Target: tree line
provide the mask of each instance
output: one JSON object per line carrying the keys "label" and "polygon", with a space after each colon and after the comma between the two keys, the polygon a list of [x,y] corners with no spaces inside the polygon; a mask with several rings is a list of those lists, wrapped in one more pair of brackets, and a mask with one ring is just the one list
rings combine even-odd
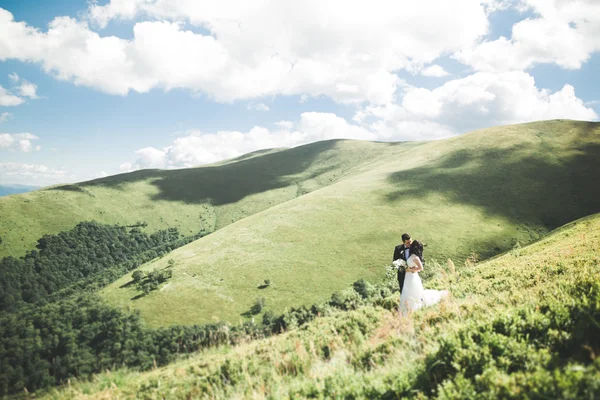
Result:
{"label": "tree line", "polygon": [[96,282],[97,286],[108,284],[107,280],[113,280],[150,259],[169,252],[174,248],[187,243],[197,237],[182,238],[175,227],[148,235],[137,228],[129,229],[123,226],[101,224],[94,222],[82,222],[72,230],[53,235],[46,235],[39,239],[35,250],[29,251],[23,258],[7,257],[0,261],[0,311],[14,310],[24,303],[33,303],[44,301],[50,295],[73,284],[85,282],[89,285]]}

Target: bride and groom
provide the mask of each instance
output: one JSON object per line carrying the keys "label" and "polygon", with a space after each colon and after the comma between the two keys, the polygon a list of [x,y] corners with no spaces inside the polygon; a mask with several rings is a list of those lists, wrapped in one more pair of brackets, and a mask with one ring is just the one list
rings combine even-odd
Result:
{"label": "bride and groom", "polygon": [[416,310],[424,306],[432,305],[437,303],[448,294],[448,291],[430,290],[425,290],[418,273],[423,270],[424,259],[423,258],[423,245],[418,241],[412,239],[408,233],[402,234],[402,244],[395,247],[393,258],[393,263],[398,266],[398,280],[401,294],[400,301],[400,307],[401,311]]}

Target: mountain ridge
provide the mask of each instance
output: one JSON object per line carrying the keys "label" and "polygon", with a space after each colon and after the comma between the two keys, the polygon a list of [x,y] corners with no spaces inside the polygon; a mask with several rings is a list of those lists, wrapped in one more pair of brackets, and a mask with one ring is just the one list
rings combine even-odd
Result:
{"label": "mountain ridge", "polygon": [[[599,189],[591,184],[593,177],[600,173],[600,125],[567,121],[551,121],[487,129],[435,142],[408,142],[391,145],[363,169],[331,184],[249,216],[171,253],[168,258],[176,261],[171,282],[161,290],[131,302],[134,292],[119,288],[131,278],[126,275],[102,291],[102,295],[112,304],[138,309],[151,326],[203,323],[217,318],[236,323],[257,298],[264,296],[268,310],[278,313],[286,308],[319,301],[360,278],[371,279],[381,274],[382,268],[388,263],[401,233],[408,232],[426,244],[426,260],[442,262],[450,258],[460,263],[469,258],[485,259],[519,245],[533,242],[556,227],[600,210]],[[165,267],[165,258],[140,267],[146,271]],[[266,278],[273,282],[267,290],[256,289]]]}

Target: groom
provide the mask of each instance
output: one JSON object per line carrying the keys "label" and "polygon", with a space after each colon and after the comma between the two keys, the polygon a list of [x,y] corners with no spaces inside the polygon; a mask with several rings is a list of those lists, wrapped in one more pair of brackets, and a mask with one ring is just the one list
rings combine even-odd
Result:
{"label": "groom", "polygon": [[[393,258],[392,262],[396,260],[401,259],[407,261],[412,254],[416,254],[421,260],[424,264],[423,255],[423,245],[418,241],[412,239],[408,233],[402,233],[402,244],[395,247]],[[405,270],[399,269],[398,272],[398,280],[401,293],[402,290],[406,274]]]}

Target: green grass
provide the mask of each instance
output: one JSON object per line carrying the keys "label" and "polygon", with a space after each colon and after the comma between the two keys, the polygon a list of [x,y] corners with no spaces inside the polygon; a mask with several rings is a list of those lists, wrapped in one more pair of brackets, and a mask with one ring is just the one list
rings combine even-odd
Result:
{"label": "green grass", "polygon": [[367,306],[351,312],[338,312],[281,335],[238,345],[209,349],[165,367],[142,373],[121,369],[100,374],[88,381],[71,382],[70,386],[40,394],[40,398],[68,399],[95,398],[182,398],[429,398],[451,399],[474,398],[596,398],[600,393],[600,359],[596,357],[600,349],[600,213],[569,224],[529,246],[516,248],[489,261],[459,265],[431,265],[425,286],[450,289],[452,296],[439,305],[404,316],[379,307]]}
{"label": "green grass", "polygon": [[179,170],[145,170],[69,185],[59,185],[19,195],[0,197],[0,257],[24,255],[27,250],[33,249],[38,239],[45,234],[53,234],[73,228],[78,222],[91,220],[111,224],[132,224],[139,220],[147,222],[149,232],[176,226],[185,235],[194,234],[203,229],[209,233],[233,222],[337,181],[366,165],[388,149],[391,145],[363,142],[327,141],[285,150],[278,149],[257,152],[213,165]]}
{"label": "green grass", "polygon": [[[252,214],[141,268],[147,270],[166,267],[167,260],[173,258],[176,262],[171,280],[157,291],[137,300],[135,289],[123,286],[132,279],[128,274],[101,292],[111,304],[139,310],[150,326],[178,324],[198,324],[219,320],[237,323],[258,297],[266,298],[266,310],[281,313],[287,308],[321,301],[360,278],[374,279],[391,260],[393,249],[405,230],[425,243],[425,260],[445,262],[449,257],[460,264],[473,253],[483,259],[510,249],[517,243],[530,243],[558,226],[600,210],[600,187],[594,184],[595,177],[600,175],[600,124],[569,121],[549,121],[488,129],[434,142],[376,143],[348,141],[326,142],[330,148],[310,168],[329,171],[307,181],[311,192]],[[281,157],[279,165],[264,164],[265,168],[280,170],[280,180],[288,181],[300,168],[285,168],[285,162],[299,155],[293,149],[251,158],[252,163],[268,156]],[[358,165],[341,177],[337,175],[327,184],[327,173],[338,174],[328,163],[336,155],[339,165]],[[273,282],[267,289],[258,288],[265,278]],[[260,190],[246,197],[251,203]],[[243,203],[227,204],[232,211]],[[177,183],[162,182],[163,188]],[[264,188],[273,186],[255,181]]]}

